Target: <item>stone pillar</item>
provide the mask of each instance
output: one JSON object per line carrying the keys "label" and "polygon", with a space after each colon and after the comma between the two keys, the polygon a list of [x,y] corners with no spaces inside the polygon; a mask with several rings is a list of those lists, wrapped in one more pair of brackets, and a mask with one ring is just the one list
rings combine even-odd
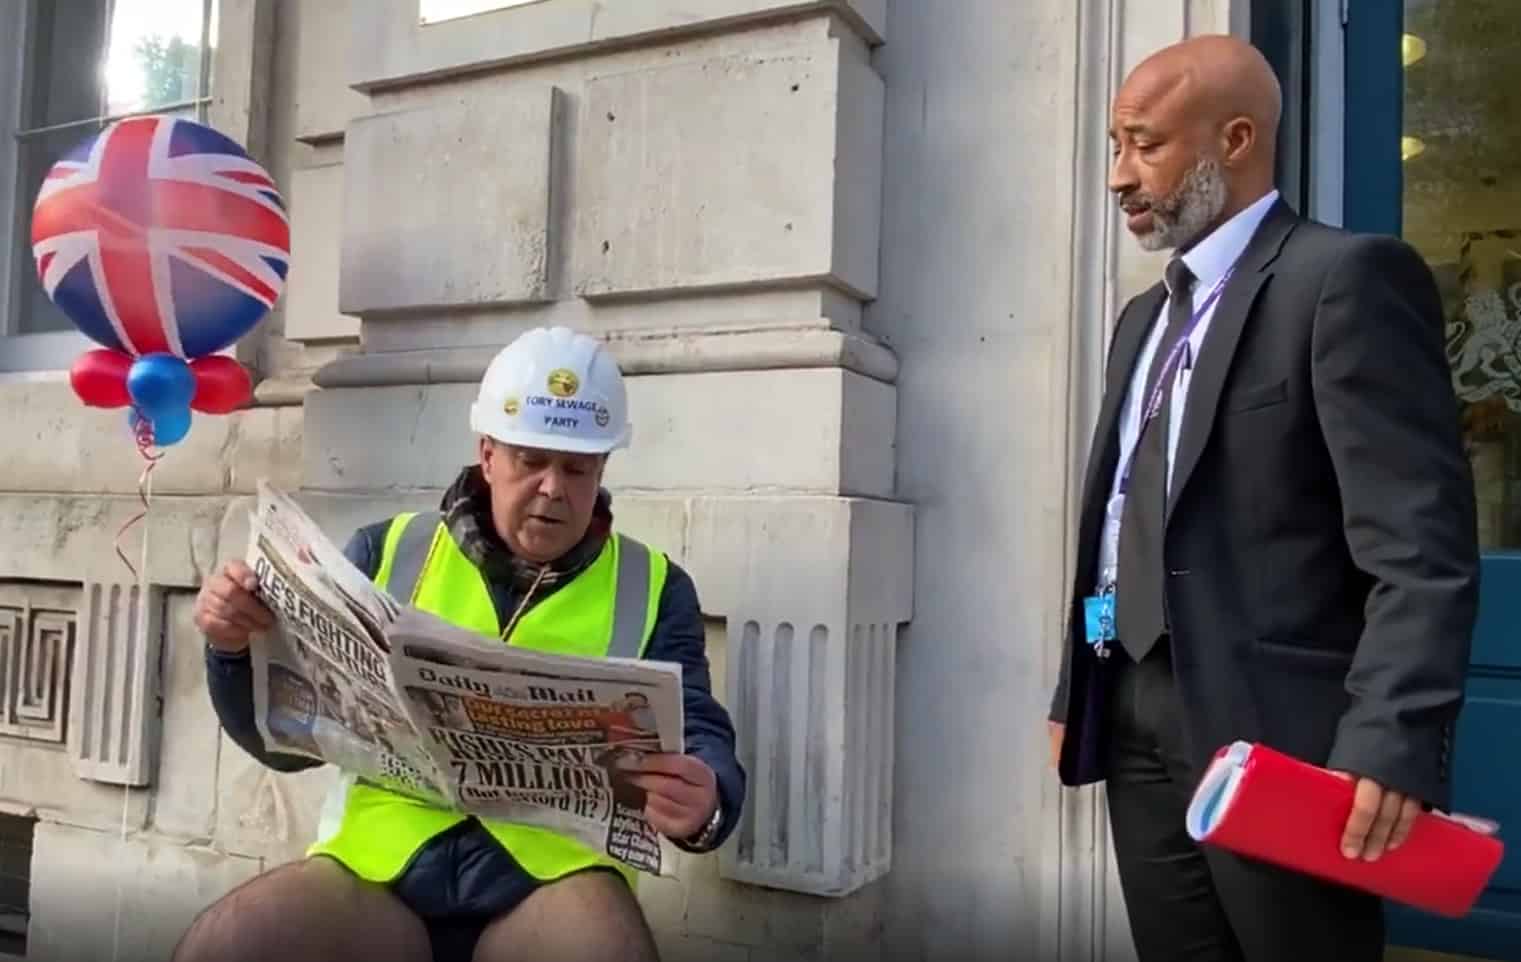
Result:
{"label": "stone pillar", "polygon": [[864,328],[892,347],[900,362],[896,492],[917,511],[914,615],[899,644],[895,863],[888,878],[882,956],[903,962],[971,958],[1123,960],[1131,955],[1126,919],[1112,867],[1101,791],[1063,791],[1049,767],[1045,720],[1059,665],[1078,499],[1116,306],[1162,271],[1132,252],[1107,193],[1109,101],[1125,71],[1151,50],[1192,33],[1244,27],[1244,3],[1224,0],[960,0],[952,17],[938,3],[893,0],[889,36],[873,64],[887,78],[881,279]]}
{"label": "stone pillar", "polygon": [[[431,500],[474,455],[467,414],[477,381],[497,349],[529,326],[564,323],[605,339],[628,377],[634,446],[614,456],[608,474],[617,526],[667,553],[693,573],[710,632],[715,687],[734,717],[751,786],[742,825],[720,857],[683,860],[682,881],[641,886],[665,948],[676,957],[785,957],[865,945],[891,852],[894,668],[897,631],[912,615],[913,513],[895,494],[896,356],[860,324],[877,287],[884,86],[870,59],[886,30],[883,0],[727,0],[606,4],[575,0],[510,6],[455,20],[421,24],[416,0],[352,3],[349,83],[369,105],[344,126],[339,311],[359,319],[363,349],[324,367],[307,402],[304,499],[339,529],[371,504],[378,519],[401,499]],[[763,924],[738,924],[765,907]]]}

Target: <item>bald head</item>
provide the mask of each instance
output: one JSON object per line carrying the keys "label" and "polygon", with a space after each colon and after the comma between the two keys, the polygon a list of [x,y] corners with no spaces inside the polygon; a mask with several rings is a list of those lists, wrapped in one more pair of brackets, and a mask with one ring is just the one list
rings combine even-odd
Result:
{"label": "bald head", "polygon": [[1282,111],[1281,90],[1270,66],[1257,48],[1235,37],[1213,35],[1194,38],[1166,48],[1147,58],[1132,71],[1115,96],[1111,132],[1117,152],[1110,185],[1131,217],[1130,228],[1147,248],[1185,247],[1268,192],[1272,187],[1276,133]]}
{"label": "bald head", "polygon": [[1282,108],[1280,85],[1265,57],[1253,45],[1232,36],[1212,35],[1193,38],[1157,52],[1137,66],[1125,82],[1117,99],[1132,98],[1162,103],[1193,116],[1196,120],[1223,124],[1237,118],[1249,119],[1257,129],[1257,155],[1271,157]]}

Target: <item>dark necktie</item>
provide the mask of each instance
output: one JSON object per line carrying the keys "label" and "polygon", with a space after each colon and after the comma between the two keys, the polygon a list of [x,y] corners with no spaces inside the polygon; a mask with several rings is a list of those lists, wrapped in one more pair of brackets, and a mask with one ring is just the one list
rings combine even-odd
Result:
{"label": "dark necktie", "polygon": [[[1123,510],[1119,542],[1115,616],[1117,638],[1134,661],[1141,661],[1165,631],[1163,529],[1167,492],[1167,441],[1170,397],[1177,367],[1164,386],[1160,410],[1149,425],[1144,425],[1134,460]],[[1169,296],[1168,320],[1150,367],[1141,401],[1143,415],[1164,362],[1192,315],[1192,274],[1182,259],[1176,257],[1168,264],[1165,275]]]}

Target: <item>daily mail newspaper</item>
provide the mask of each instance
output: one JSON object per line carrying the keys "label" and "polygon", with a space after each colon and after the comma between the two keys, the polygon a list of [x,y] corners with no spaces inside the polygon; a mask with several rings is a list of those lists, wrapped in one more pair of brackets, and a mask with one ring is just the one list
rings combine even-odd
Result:
{"label": "daily mail newspaper", "polygon": [[674,851],[644,818],[644,791],[628,780],[645,753],[683,751],[683,707],[679,664],[646,660],[579,658],[538,653],[466,631],[388,596],[351,564],[293,500],[271,486],[260,483],[246,560],[258,577],[260,597],[276,616],[276,628],[251,646],[257,726],[268,750],[324,760],[356,778],[435,804],[475,815],[563,832],[642,872],[670,876]]}

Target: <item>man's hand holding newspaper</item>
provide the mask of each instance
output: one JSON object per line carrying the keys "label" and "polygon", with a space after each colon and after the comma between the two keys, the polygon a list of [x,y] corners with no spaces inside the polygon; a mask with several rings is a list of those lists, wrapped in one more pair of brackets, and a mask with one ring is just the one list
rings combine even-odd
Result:
{"label": "man's hand holding newspaper", "polygon": [[[473,634],[389,597],[353,566],[294,502],[268,485],[261,485],[246,560],[258,600],[274,615],[274,625],[251,646],[257,726],[269,750],[325,760],[351,775],[439,806],[563,832],[641,871],[670,875],[671,855],[662,836],[687,839],[709,818],[713,774],[704,764],[683,755],[683,708],[680,665],[646,660],[590,659],[544,654]],[[228,602],[207,620],[254,618]]]}

